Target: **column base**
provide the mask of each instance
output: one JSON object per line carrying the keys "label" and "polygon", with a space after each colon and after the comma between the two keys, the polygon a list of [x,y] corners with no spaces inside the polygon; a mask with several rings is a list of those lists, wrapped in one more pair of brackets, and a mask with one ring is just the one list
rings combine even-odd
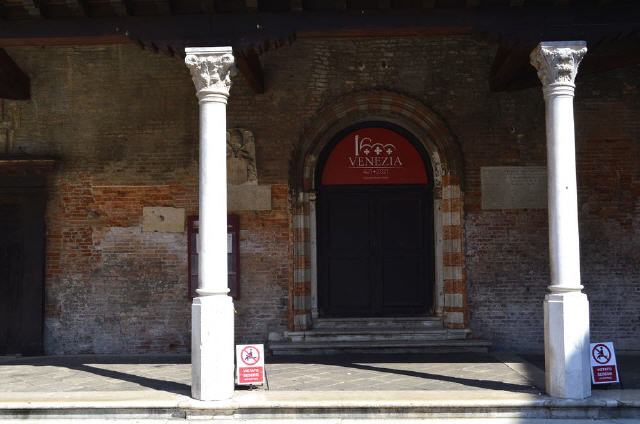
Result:
{"label": "column base", "polygon": [[192,309],[192,397],[199,400],[223,400],[230,399],[234,392],[234,312],[232,299],[225,294],[197,297],[193,300]]}
{"label": "column base", "polygon": [[587,297],[584,293],[574,292],[573,293],[549,294],[545,297],[544,306],[545,358],[545,372],[546,390],[549,395],[562,398],[573,399],[581,399],[591,396],[591,384],[589,350],[590,337],[589,332],[589,306]]}

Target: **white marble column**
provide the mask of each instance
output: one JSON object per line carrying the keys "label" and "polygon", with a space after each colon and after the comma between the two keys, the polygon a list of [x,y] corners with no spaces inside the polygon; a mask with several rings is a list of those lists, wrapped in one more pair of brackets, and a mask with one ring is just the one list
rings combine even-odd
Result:
{"label": "white marble column", "polygon": [[191,72],[196,89],[200,107],[199,231],[199,273],[198,296],[194,299],[192,307],[192,397],[201,400],[222,400],[232,398],[234,389],[234,312],[232,299],[228,294],[227,261],[226,132],[226,106],[231,84],[231,74],[234,70],[234,60],[231,47],[212,47],[208,48],[187,48],[185,62]]}
{"label": "white marble column", "polygon": [[570,41],[566,42],[542,42],[531,53],[531,63],[536,68],[543,87],[546,111],[549,238],[551,286],[544,302],[545,360],[546,390],[552,396],[577,399],[591,396],[589,349],[589,307],[587,297],[581,290],[579,240],[577,201],[573,100],[575,88],[574,83],[579,64],[587,50],[585,41]]}

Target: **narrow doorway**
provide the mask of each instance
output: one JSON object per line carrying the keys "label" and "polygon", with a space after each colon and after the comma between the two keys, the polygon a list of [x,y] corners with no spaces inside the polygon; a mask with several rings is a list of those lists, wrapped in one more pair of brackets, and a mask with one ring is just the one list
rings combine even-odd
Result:
{"label": "narrow doorway", "polygon": [[44,247],[44,214],[45,202],[44,189],[18,180],[4,178],[0,180],[0,354],[10,354],[35,355],[43,353],[42,331],[43,327]]}

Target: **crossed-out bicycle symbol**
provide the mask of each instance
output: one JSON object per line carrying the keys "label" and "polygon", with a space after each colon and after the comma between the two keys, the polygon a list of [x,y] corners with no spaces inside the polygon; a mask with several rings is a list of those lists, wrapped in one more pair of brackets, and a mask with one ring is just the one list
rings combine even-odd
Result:
{"label": "crossed-out bicycle symbol", "polygon": [[596,344],[592,350],[592,356],[597,363],[601,364],[605,364],[609,362],[611,358],[611,351],[606,345],[602,344]]}
{"label": "crossed-out bicycle symbol", "polygon": [[247,365],[254,365],[259,361],[260,357],[259,351],[255,348],[253,346],[249,346],[244,348],[241,352],[241,360]]}

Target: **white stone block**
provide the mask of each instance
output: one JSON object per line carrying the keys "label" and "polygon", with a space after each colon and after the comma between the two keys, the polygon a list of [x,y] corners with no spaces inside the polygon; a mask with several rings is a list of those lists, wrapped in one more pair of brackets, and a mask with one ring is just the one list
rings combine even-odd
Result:
{"label": "white stone block", "polygon": [[591,384],[589,350],[590,346],[589,323],[589,306],[587,297],[584,293],[572,292],[574,293],[551,294],[547,295],[544,302],[545,361],[545,376],[547,393],[555,397],[574,399],[582,399],[591,396]]}
{"label": "white stone block", "polygon": [[179,233],[184,232],[185,218],[185,208],[161,207],[143,207],[143,222],[142,227],[144,232],[170,232]]}
{"label": "white stone block", "polygon": [[446,315],[445,320],[447,323],[454,324],[464,324],[464,314],[461,312],[447,312]]}
{"label": "white stone block", "polygon": [[450,199],[459,199],[461,196],[461,191],[459,186],[457,185],[451,185],[443,188],[442,195],[443,200]]}
{"label": "white stone block", "polygon": [[458,266],[444,266],[444,280],[462,280],[462,267]]}
{"label": "white stone block", "polygon": [[298,214],[293,216],[293,227],[297,229],[300,229],[305,228],[305,215]]}
{"label": "white stone block", "polygon": [[442,221],[444,225],[460,225],[461,221],[461,219],[460,212],[443,212],[442,215]]}
{"label": "white stone block", "polygon": [[462,240],[460,239],[451,239],[447,240],[442,240],[442,251],[445,252],[449,253],[454,252],[461,252],[462,250]]}
{"label": "white stone block", "polygon": [[445,306],[452,307],[463,307],[463,295],[461,294],[445,294]]}
{"label": "white stone block", "polygon": [[233,396],[234,388],[234,311],[232,299],[226,295],[213,295],[195,298],[192,305],[192,396],[199,400],[224,400],[229,399]]}

